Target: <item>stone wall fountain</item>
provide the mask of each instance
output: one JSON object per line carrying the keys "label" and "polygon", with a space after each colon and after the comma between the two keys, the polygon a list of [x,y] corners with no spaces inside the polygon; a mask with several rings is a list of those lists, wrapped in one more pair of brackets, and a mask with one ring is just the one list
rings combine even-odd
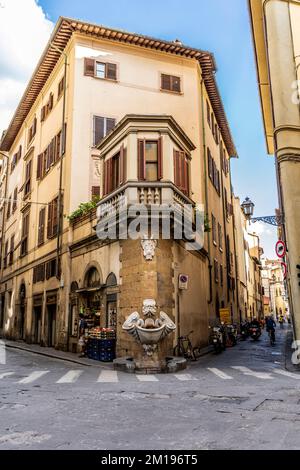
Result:
{"label": "stone wall fountain", "polygon": [[141,352],[134,359],[133,357],[119,358],[114,361],[114,365],[115,369],[122,370],[129,372],[149,373],[170,372],[174,372],[186,368],[186,361],[184,358],[164,357],[160,353],[159,347],[162,340],[167,336],[176,330],[176,326],[165,312],[160,311],[159,318],[155,318],[157,310],[156,301],[152,299],[147,299],[143,301],[142,312],[144,319],[140,317],[138,312],[131,313],[122,326],[123,330],[133,337],[141,346]]}

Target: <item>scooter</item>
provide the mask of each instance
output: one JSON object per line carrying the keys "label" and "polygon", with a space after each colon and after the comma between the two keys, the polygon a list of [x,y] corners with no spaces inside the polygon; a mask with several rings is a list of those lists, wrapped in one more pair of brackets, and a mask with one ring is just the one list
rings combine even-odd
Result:
{"label": "scooter", "polygon": [[227,325],[227,346],[232,347],[236,345],[237,343],[237,329],[235,325]]}
{"label": "scooter", "polygon": [[211,328],[212,332],[211,333],[211,342],[214,348],[215,353],[218,354],[219,354],[225,349],[224,344],[224,339],[223,335],[222,328],[218,326]]}
{"label": "scooter", "polygon": [[249,332],[251,338],[255,341],[256,341],[260,338],[261,334],[261,329],[258,327],[250,327]]}
{"label": "scooter", "polygon": [[249,336],[249,325],[246,321],[245,323],[242,323],[240,329],[240,335],[242,340],[245,341]]}

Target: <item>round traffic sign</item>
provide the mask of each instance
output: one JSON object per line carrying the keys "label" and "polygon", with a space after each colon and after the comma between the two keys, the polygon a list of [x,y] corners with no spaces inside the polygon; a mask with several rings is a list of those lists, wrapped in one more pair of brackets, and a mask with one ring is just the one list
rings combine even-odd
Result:
{"label": "round traffic sign", "polygon": [[280,240],[276,243],[276,249],[275,247],[276,255],[280,258],[284,258],[286,254],[286,246],[284,241]]}
{"label": "round traffic sign", "polygon": [[283,271],[283,275],[286,280],[287,274],[287,264],[283,262],[282,261],[281,266]]}

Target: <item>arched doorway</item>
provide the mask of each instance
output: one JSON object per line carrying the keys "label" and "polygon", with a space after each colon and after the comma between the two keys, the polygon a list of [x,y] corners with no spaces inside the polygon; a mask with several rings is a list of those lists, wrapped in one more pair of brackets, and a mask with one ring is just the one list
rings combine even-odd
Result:
{"label": "arched doorway", "polygon": [[25,338],[25,328],[26,308],[26,287],[24,283],[22,283],[20,287],[19,294],[19,338],[22,340],[26,339]]}

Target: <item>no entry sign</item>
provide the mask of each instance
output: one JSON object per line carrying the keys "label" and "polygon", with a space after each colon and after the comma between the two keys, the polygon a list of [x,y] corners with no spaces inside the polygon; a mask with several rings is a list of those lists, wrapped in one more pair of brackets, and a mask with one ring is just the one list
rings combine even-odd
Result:
{"label": "no entry sign", "polygon": [[284,258],[286,254],[286,246],[284,241],[280,240],[276,243],[276,250],[275,248],[276,253],[279,258]]}

